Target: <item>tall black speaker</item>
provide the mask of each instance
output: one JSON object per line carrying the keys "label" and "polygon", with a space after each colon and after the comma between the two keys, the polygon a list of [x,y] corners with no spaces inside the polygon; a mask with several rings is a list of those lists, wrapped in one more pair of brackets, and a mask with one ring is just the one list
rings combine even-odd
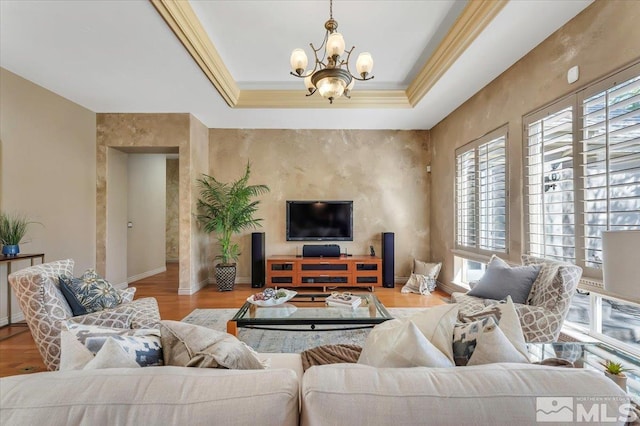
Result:
{"label": "tall black speaker", "polygon": [[382,283],[384,287],[393,288],[395,284],[394,281],[395,270],[394,255],[394,233],[390,232],[383,232],[381,240],[382,274]]}
{"label": "tall black speaker", "polygon": [[266,279],[266,267],[265,244],[265,232],[253,232],[251,238],[251,254],[252,252],[251,261],[251,286],[254,288],[264,287]]}

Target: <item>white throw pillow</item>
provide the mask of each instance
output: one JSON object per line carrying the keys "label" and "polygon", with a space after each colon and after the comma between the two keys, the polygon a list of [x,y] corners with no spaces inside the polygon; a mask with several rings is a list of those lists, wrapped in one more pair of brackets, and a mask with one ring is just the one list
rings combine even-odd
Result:
{"label": "white throw pillow", "polygon": [[528,359],[528,352],[519,317],[514,304],[510,296],[507,296],[506,301],[489,305],[480,311],[470,315],[461,315],[460,318],[462,322],[466,323],[479,320],[486,318],[492,318],[507,338],[520,353]]}
{"label": "white throw pillow", "polygon": [[424,366],[429,367],[450,367],[454,365],[448,357],[437,348],[421,333],[416,324],[411,321],[397,320],[391,320],[377,326],[371,331],[364,344],[358,363],[375,367],[392,368],[398,368]]}
{"label": "white throw pillow", "polygon": [[428,308],[415,314],[407,319],[413,321],[425,337],[436,347],[453,363],[454,361],[452,345],[453,331],[458,316],[459,304],[447,304]]}
{"label": "white throw pillow", "polygon": [[412,273],[427,276],[428,278],[437,279],[441,268],[442,264],[441,262],[435,263],[424,262],[419,260],[414,259]]}
{"label": "white throw pillow", "polygon": [[476,346],[467,364],[468,366],[502,362],[509,363],[529,363],[530,361],[527,355],[521,353],[514,345],[502,330],[501,327],[496,325],[492,318],[489,322],[477,338]]}
{"label": "white throw pillow", "polygon": [[129,367],[130,368],[139,368],[140,366],[114,339],[108,338],[95,355],[84,345],[77,339],[73,333],[63,330],[61,333],[61,351],[59,371],[96,369]]}
{"label": "white throw pillow", "polygon": [[[518,315],[510,296],[508,296],[506,302],[493,304],[474,314],[468,315],[460,315],[461,324],[456,324],[454,331],[453,346],[456,365],[471,365],[471,359],[475,356],[474,364],[479,364],[493,362],[529,362],[527,347]],[[478,356],[474,354],[479,350]]]}
{"label": "white throw pillow", "polygon": [[183,322],[163,320],[161,324],[161,335],[163,347],[165,364],[179,366],[206,368],[251,369],[263,369],[269,367],[270,360],[261,361],[254,350],[230,334],[200,326]]}
{"label": "white throw pillow", "polygon": [[116,340],[112,338],[108,338],[100,350],[93,359],[88,362],[83,368],[83,370],[101,369],[110,368],[142,368],[135,360],[134,361]]}

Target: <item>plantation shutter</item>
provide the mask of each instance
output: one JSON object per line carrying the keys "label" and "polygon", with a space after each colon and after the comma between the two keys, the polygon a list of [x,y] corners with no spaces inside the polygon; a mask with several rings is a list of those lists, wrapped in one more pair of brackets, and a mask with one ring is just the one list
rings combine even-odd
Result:
{"label": "plantation shutter", "polygon": [[507,196],[507,173],[506,136],[507,128],[505,126],[463,147],[456,151],[456,247],[465,250],[476,252],[507,252],[508,209]]}
{"label": "plantation shutter", "polygon": [[[628,75],[618,75],[582,93],[580,124],[581,145],[583,162],[584,209],[584,245],[585,266],[600,269],[602,262],[602,245],[601,234],[603,230],[640,229],[640,76],[636,66]],[[619,79],[626,79],[621,84]]]}
{"label": "plantation shutter", "polygon": [[472,248],[476,246],[476,187],[475,158],[475,150],[472,149],[457,156],[456,161],[456,210],[457,214],[456,227],[456,243],[458,247]]}
{"label": "plantation shutter", "polygon": [[527,145],[525,155],[525,200],[528,231],[528,252],[536,256],[572,262],[576,261],[575,238],[576,227],[575,218],[573,158],[573,106],[553,106],[546,111],[536,114],[539,117],[525,117],[525,130]]}

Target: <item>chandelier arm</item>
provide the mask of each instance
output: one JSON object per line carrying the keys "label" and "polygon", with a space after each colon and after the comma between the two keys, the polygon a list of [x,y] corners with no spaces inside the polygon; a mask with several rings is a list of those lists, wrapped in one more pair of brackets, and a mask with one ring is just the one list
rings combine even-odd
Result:
{"label": "chandelier arm", "polygon": [[315,87],[314,89],[310,91],[311,92],[305,95],[307,97],[311,96],[316,93],[317,89]]}

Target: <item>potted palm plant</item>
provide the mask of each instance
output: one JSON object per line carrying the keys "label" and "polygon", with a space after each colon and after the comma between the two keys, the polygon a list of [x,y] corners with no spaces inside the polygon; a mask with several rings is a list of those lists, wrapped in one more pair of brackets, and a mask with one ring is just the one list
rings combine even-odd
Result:
{"label": "potted palm plant", "polygon": [[232,236],[244,230],[261,226],[262,219],[254,217],[260,201],[253,198],[269,191],[267,185],[248,185],[251,169],[248,161],[243,177],[231,183],[223,183],[211,176],[204,174],[198,181],[200,188],[200,196],[198,200],[198,219],[206,233],[215,232],[220,248],[220,254],[216,256],[215,260],[219,260],[215,267],[216,282],[220,291],[226,291],[233,290],[236,274],[236,263],[240,254],[239,245],[231,241]]}
{"label": "potted palm plant", "polygon": [[0,242],[2,245],[2,254],[6,256],[16,256],[20,253],[19,245],[26,233],[28,226],[31,222],[23,215],[19,214],[11,214],[3,212],[0,212]]}

